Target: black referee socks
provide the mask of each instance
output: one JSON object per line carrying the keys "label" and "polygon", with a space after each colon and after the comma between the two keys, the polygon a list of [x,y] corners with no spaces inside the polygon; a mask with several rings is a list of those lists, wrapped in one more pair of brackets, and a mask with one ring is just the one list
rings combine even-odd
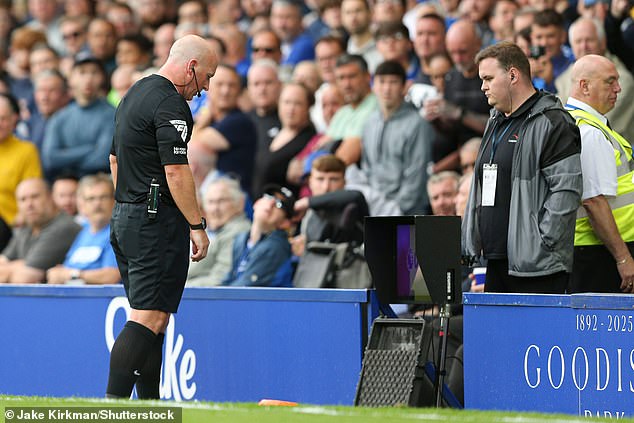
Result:
{"label": "black referee socks", "polygon": [[148,328],[140,324],[133,321],[128,321],[118,336],[111,350],[109,379],[106,393],[106,397],[111,398],[129,398],[135,383],[141,374],[141,372],[153,348],[157,336]]}
{"label": "black referee socks", "polygon": [[159,333],[155,338],[152,348],[144,365],[136,382],[137,395],[139,399],[160,399],[159,389],[160,379],[160,374],[163,352],[163,345],[165,334]]}

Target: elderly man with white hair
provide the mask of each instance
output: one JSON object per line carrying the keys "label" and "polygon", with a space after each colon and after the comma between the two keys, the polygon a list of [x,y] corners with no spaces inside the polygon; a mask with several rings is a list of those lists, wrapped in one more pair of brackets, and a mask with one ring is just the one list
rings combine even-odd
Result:
{"label": "elderly man with white hair", "polygon": [[[630,100],[634,94],[634,78],[622,61],[607,50],[607,44],[606,34],[602,22],[596,19],[581,17],[572,24],[569,29],[569,39],[574,55],[577,60],[589,54],[604,56],[614,63],[619,75],[619,82],[622,91],[613,109],[606,114],[612,128],[618,132],[627,140],[634,140],[634,127],[631,123],[634,118],[634,103]],[[558,96],[563,104],[568,99],[571,90],[572,72],[573,65],[566,70],[555,81]]]}
{"label": "elderly man with white hair", "polygon": [[211,241],[206,260],[190,264],[187,280],[187,286],[218,286],[230,270],[233,258],[232,248],[234,239],[238,233],[249,231],[250,227],[250,222],[244,214],[245,193],[240,189],[239,181],[225,177],[220,177],[209,184],[204,193],[202,205],[207,221],[207,232]]}

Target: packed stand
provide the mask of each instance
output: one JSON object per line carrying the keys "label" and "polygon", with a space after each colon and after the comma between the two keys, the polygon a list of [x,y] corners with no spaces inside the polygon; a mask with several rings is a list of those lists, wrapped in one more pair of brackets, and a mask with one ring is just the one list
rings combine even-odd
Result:
{"label": "packed stand", "polygon": [[[117,283],[106,216],[113,208],[112,183],[108,178],[116,107],[132,85],[164,65],[174,41],[190,33],[202,36],[214,47],[220,62],[207,92],[200,89],[189,105],[194,119],[187,155],[212,244],[207,260],[190,265],[188,285],[369,287],[369,276],[346,285],[346,269],[365,276],[367,269],[354,267],[363,261],[362,225],[364,216],[425,214],[469,216],[468,206],[471,186],[480,187],[479,151],[487,150],[485,128],[496,123],[492,100],[485,95],[478,54],[485,48],[509,41],[520,47],[529,64],[530,87],[557,95],[560,106],[579,96],[574,62],[586,56],[608,58],[617,69],[619,92],[612,107],[597,111],[609,121],[610,140],[625,145],[623,154],[631,162],[634,104],[628,100],[634,85],[634,15],[629,1],[503,0],[318,0],[182,0],[96,0],[17,0],[0,3],[0,248],[0,282],[29,283]],[[634,236],[621,229],[621,242],[613,238],[600,240],[619,264],[618,275],[626,285],[634,273],[631,254]],[[570,207],[583,209],[591,195],[618,196],[612,183],[590,192],[585,178],[583,201]],[[464,290],[483,291],[470,269],[465,269]],[[505,229],[483,234],[506,240],[516,236]],[[582,151],[583,175],[592,173]],[[55,236],[57,251],[45,240]],[[574,290],[586,289],[579,281]],[[507,92],[514,93],[509,79]]]}

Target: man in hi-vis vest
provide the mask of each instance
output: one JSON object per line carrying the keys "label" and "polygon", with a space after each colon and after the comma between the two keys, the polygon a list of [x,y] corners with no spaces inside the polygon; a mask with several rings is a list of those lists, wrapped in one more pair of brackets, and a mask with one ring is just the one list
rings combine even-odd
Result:
{"label": "man in hi-vis vest", "polygon": [[586,55],[578,60],[573,66],[571,94],[566,106],[580,128],[582,144],[581,158],[583,181],[582,205],[577,212],[573,272],[569,289],[571,293],[585,292],[628,293],[634,292],[634,261],[632,257],[634,250],[634,164],[631,144],[611,128],[605,114],[614,108],[618,94],[621,90],[618,73],[614,64],[607,58],[596,55]]}

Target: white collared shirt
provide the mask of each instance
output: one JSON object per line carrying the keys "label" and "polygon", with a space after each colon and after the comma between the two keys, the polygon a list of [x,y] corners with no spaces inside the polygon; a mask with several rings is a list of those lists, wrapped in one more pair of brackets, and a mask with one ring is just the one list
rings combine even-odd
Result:
{"label": "white collared shirt", "polygon": [[[581,160],[583,183],[583,189],[582,200],[584,200],[601,195],[608,197],[615,197],[617,192],[617,174],[614,150],[610,141],[606,140],[605,135],[598,129],[590,125],[584,124],[579,127],[581,136],[582,149],[581,150]],[[595,116],[607,125],[607,118],[603,115],[587,104],[574,98],[568,98],[567,105],[581,109]]]}

